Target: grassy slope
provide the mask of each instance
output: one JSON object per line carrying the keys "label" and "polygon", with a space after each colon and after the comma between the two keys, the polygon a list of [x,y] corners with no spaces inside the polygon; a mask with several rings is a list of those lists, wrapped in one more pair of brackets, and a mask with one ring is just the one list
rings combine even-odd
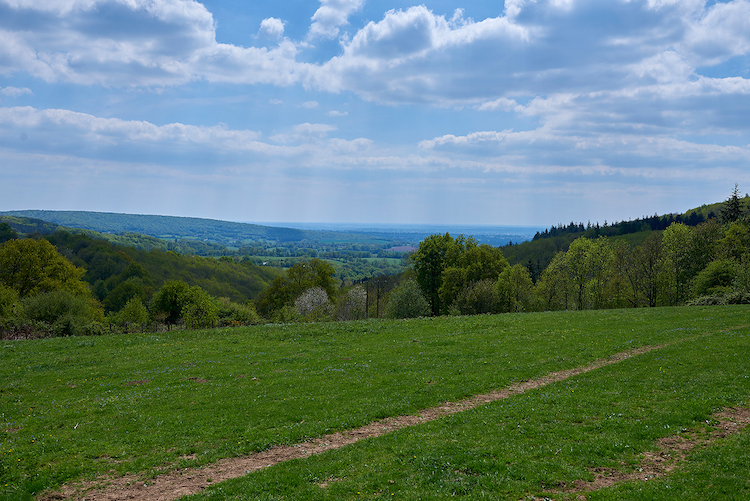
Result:
{"label": "grassy slope", "polygon": [[[745,402],[750,393],[746,364],[750,350],[747,306],[549,313],[430,319],[395,322],[373,321],[333,324],[252,327],[235,330],[11,342],[0,344],[0,485],[7,499],[23,499],[26,494],[78,478],[109,472],[146,472],[194,452],[200,464],[361,425],[381,417],[406,413],[595,360],[634,347],[676,342],[668,347],[503,401],[302,461],[295,461],[216,486],[210,495],[235,499],[394,499],[442,499],[456,493],[475,500],[483,497],[517,499],[567,481],[589,477],[588,468],[633,463],[638,453],[653,448],[657,438],[705,421],[716,409]],[[724,489],[750,493],[746,432],[700,455],[672,479],[647,485],[665,499],[700,498],[719,484]],[[640,487],[620,487],[590,495],[627,499]],[[323,490],[316,484],[328,478],[342,479]],[[138,386],[125,383],[147,380]]]}

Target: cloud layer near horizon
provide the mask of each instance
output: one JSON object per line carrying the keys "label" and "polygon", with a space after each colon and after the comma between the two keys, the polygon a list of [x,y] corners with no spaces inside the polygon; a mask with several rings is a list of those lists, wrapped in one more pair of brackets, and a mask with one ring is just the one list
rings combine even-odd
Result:
{"label": "cloud layer near horizon", "polygon": [[[173,179],[174,198],[141,211],[197,213],[194,205],[176,202],[181,186],[185,197],[194,197],[202,186],[223,208],[205,207],[206,216],[248,220],[377,220],[383,218],[436,222],[447,213],[453,222],[552,223],[562,212],[565,220],[592,217],[594,210],[608,217],[638,217],[644,212],[688,209],[691,203],[709,203],[725,197],[734,182],[750,184],[750,0],[722,2],[663,0],[601,2],[592,0],[507,0],[499,15],[475,20],[465,14],[473,4],[440,15],[425,4],[381,11],[374,22],[365,0],[323,0],[307,22],[306,36],[293,41],[285,27],[305,20],[268,16],[259,21],[247,46],[217,42],[219,23],[206,5],[190,0],[0,0],[0,153],[7,174],[27,189],[3,209],[26,208],[18,203],[33,199],[34,184],[23,172],[67,172],[61,165],[80,164],[88,173],[76,185],[82,193],[94,178],[116,185],[118,176],[148,184]],[[197,93],[216,104],[228,93],[269,95],[270,119],[239,118],[231,100],[188,121],[178,104],[169,109],[159,97],[194,99]],[[145,105],[114,116],[111,108],[90,103],[73,110],[63,95],[88,92],[101,101],[140,100]],[[237,186],[266,189],[255,202],[243,202]],[[357,211],[342,211],[341,204],[371,203]],[[240,207],[235,216],[224,206],[230,200]],[[110,210],[136,210],[123,201]],[[46,195],[60,209],[63,199]],[[446,202],[457,206],[452,212],[442,209]],[[368,126],[378,114],[388,116]],[[244,114],[261,110],[248,105]],[[383,124],[394,129],[384,136]]]}

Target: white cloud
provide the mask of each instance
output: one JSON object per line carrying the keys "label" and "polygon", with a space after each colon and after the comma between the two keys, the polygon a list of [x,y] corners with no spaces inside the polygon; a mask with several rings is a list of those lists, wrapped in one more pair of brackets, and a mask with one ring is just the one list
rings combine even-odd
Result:
{"label": "white cloud", "polygon": [[[280,42],[272,47],[245,47],[217,42],[213,15],[201,4],[192,0],[63,0],[44,2],[25,0],[0,0],[0,74],[11,75],[26,73],[49,82],[64,81],[87,85],[164,87],[199,80],[240,84],[302,85],[332,92],[350,91],[378,103],[425,103],[442,106],[468,105],[511,112],[509,101],[563,93],[577,93],[634,88],[655,83],[669,84],[692,79],[699,65],[716,64],[734,56],[750,54],[750,0],[734,0],[707,6],[698,0],[606,2],[596,1],[506,0],[504,15],[475,22],[458,10],[449,18],[434,13],[423,5],[385,12],[381,20],[361,26],[341,47],[341,54],[316,64],[297,60],[306,45],[284,38],[284,21],[271,17],[262,20],[260,34]],[[363,7],[365,0],[323,0],[312,20],[309,36],[336,36],[352,14]],[[24,28],[2,20],[2,10],[22,16],[30,22]]]}
{"label": "white cloud", "polygon": [[[0,2],[0,14],[5,10],[28,21],[23,27],[0,21],[0,74],[26,73],[49,82],[66,81],[85,85],[96,84],[115,86],[162,86],[182,84],[198,79],[223,82],[289,84],[300,79],[295,74],[306,66],[295,62],[297,50],[294,44],[285,40],[272,49],[247,47],[216,43],[214,16],[201,4],[192,0],[91,0],[87,1],[32,2],[28,1]],[[272,29],[272,22],[265,27]]]}
{"label": "white cloud", "polygon": [[481,111],[518,111],[522,109],[515,100],[510,99],[503,97],[492,101],[481,104],[478,108]]}
{"label": "white cloud", "polygon": [[283,134],[277,134],[270,137],[271,140],[280,143],[287,143],[313,140],[314,141],[320,140],[326,137],[331,132],[337,130],[337,127],[325,124],[319,124],[303,123],[294,126],[291,133]]}
{"label": "white cloud", "polygon": [[9,86],[7,87],[0,87],[0,94],[11,97],[19,97],[25,95],[33,95],[33,93],[30,89],[25,87],[23,88]]}
{"label": "white cloud", "polygon": [[[203,127],[175,123],[159,126],[148,122],[97,117],[89,114],[60,109],[47,109],[41,110],[31,107],[0,107],[0,131],[8,132],[11,136],[18,130],[25,131],[30,138],[40,137],[39,149],[53,146],[45,146],[43,137],[64,137],[70,140],[70,149],[77,149],[83,142],[93,148],[116,147],[130,147],[134,144],[146,148],[153,146],[180,148],[186,146],[206,148],[216,150],[226,149],[232,151],[263,150],[267,147],[259,142],[261,135],[258,131],[242,130],[231,130],[222,125]],[[56,140],[51,143],[61,142]]]}
{"label": "white cloud", "polygon": [[259,36],[271,39],[281,39],[284,33],[284,29],[285,21],[280,19],[271,17],[262,20],[260,25]]}
{"label": "white cloud", "polygon": [[343,117],[348,115],[348,112],[343,112],[336,110],[332,110],[328,112],[328,115],[334,117]]}
{"label": "white cloud", "polygon": [[309,109],[314,109],[318,107],[319,105],[320,104],[316,101],[307,101],[303,103],[302,102],[301,107]]}
{"label": "white cloud", "polygon": [[361,9],[366,0],[321,0],[321,5],[312,18],[312,23],[308,35],[308,39],[322,38],[333,39],[339,35],[341,26],[348,24],[348,17],[353,13]]}
{"label": "white cloud", "polygon": [[684,41],[679,45],[697,66],[719,64],[734,56],[750,53],[750,3],[746,0],[734,0],[726,3],[716,3],[708,8],[698,19],[687,26],[687,31]]}

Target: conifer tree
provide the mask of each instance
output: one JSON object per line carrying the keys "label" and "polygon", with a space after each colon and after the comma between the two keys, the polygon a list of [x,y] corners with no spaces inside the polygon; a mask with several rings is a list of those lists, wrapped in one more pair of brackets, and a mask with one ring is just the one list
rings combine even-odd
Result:
{"label": "conifer tree", "polygon": [[740,196],[737,183],[736,182],[731,195],[726,201],[721,210],[721,218],[723,223],[728,223],[736,221],[742,218],[743,214],[742,200]]}

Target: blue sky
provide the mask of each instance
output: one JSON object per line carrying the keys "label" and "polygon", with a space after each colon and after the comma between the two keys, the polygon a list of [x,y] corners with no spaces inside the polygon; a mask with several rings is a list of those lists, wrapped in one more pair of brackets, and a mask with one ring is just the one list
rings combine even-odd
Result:
{"label": "blue sky", "polygon": [[399,0],[246,1],[242,0],[0,0],[0,209],[85,210],[203,217],[239,221],[548,225],[578,221],[613,221],[678,211],[726,199],[737,182],[742,192],[750,191],[750,0],[586,0],[426,1],[421,4]]}

